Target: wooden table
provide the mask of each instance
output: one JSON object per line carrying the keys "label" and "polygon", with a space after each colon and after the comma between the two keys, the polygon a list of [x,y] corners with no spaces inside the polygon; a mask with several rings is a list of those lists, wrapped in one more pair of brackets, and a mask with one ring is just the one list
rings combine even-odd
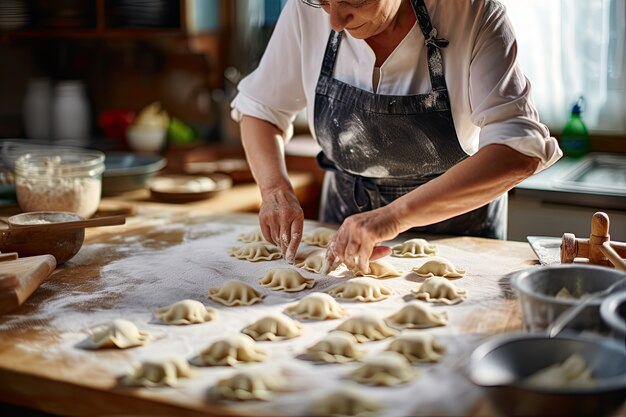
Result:
{"label": "wooden table", "polygon": [[[110,319],[119,298],[132,295],[148,278],[137,278],[126,286],[118,278],[112,279],[115,267],[143,255],[147,261],[160,262],[166,275],[168,264],[176,264],[186,254],[180,249],[188,245],[190,254],[200,249],[192,245],[205,239],[212,242],[220,250],[207,252],[206,259],[199,261],[209,265],[226,265],[220,270],[242,268],[241,261],[220,254],[224,248],[235,243],[233,237],[238,230],[250,230],[257,225],[257,216],[248,214],[224,214],[223,200],[218,197],[210,203],[174,206],[147,202],[137,204],[137,214],[129,218],[126,225],[88,230],[86,241],[78,255],[60,268],[15,312],[0,318],[0,401],[34,408],[62,415],[83,416],[109,415],[208,416],[255,413],[255,406],[234,407],[229,404],[214,404],[196,393],[167,388],[163,390],[130,389],[119,384],[121,365],[130,361],[134,353],[145,347],[121,351],[88,352],[72,346],[87,324]],[[463,262],[471,277],[457,281],[460,287],[465,279],[471,284],[470,295],[462,314],[452,314],[451,327],[441,335],[461,340],[480,339],[491,334],[521,330],[521,317],[517,301],[512,295],[507,280],[510,273],[538,263],[527,243],[511,242],[467,237],[440,239],[436,242],[456,262]],[[490,415],[488,406],[474,395],[471,404],[467,404],[467,414]],[[384,302],[368,304],[367,309],[387,311],[394,306]],[[415,278],[397,277],[399,287],[408,290]],[[169,289],[173,293],[187,291],[188,282],[181,278],[179,288]],[[188,329],[181,327],[167,328],[160,332],[176,331],[183,338]],[[466,352],[455,359],[459,370],[468,357]],[[139,310],[148,297],[138,297],[136,305]],[[204,286],[198,286],[202,290],[197,299],[206,301]],[[317,226],[316,222],[307,221],[305,231]],[[65,319],[76,316],[78,323],[70,323]],[[222,308],[220,314],[226,316],[231,312]],[[139,314],[136,310],[129,309],[128,315]],[[155,292],[155,297],[163,298],[162,294]],[[180,268],[194,261],[188,260]]]}

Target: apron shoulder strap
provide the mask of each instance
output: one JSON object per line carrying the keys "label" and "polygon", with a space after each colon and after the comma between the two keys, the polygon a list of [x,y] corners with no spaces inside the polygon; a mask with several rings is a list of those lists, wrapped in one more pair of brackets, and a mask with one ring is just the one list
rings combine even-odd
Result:
{"label": "apron shoulder strap", "polygon": [[336,32],[333,30],[331,30],[325,51],[325,52],[320,73],[320,76],[332,77],[332,75],[339,47],[343,32]]}

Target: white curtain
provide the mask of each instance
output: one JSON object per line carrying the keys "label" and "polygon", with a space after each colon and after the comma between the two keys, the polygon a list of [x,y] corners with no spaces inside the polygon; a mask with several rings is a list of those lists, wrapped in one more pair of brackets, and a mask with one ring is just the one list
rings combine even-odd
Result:
{"label": "white curtain", "polygon": [[590,132],[611,135],[626,133],[626,0],[500,0],[506,7],[508,16],[514,27],[518,42],[518,53],[522,68],[533,85],[533,95],[542,119],[554,133],[560,133],[577,98],[582,95],[587,103],[583,117]]}

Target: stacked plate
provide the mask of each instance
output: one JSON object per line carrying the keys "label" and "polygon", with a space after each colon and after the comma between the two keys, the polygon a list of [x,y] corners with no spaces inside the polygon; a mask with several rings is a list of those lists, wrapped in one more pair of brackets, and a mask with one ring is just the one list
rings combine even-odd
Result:
{"label": "stacked plate", "polygon": [[26,2],[22,0],[2,0],[0,3],[0,30],[14,30],[19,29],[25,26],[29,23],[29,11]]}
{"label": "stacked plate", "polygon": [[162,26],[176,26],[178,22],[179,12],[178,10],[179,4],[178,0],[117,0],[115,13],[123,26],[149,27]]}

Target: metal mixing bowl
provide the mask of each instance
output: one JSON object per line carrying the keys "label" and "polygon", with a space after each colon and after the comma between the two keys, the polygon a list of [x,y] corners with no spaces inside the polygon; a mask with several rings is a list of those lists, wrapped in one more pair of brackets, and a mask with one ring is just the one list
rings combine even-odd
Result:
{"label": "metal mixing bowl", "polygon": [[626,338],[626,291],[621,291],[606,298],[602,303],[600,309],[601,317],[609,326],[615,336],[623,342]]}
{"label": "metal mixing bowl", "polygon": [[[544,335],[533,335],[526,334],[495,337],[480,345],[472,354],[468,368],[470,380],[484,389],[487,397],[495,410],[503,415],[510,416],[561,416],[598,417],[608,415],[616,411],[626,401],[626,350],[611,339],[576,336],[561,336],[551,339]],[[526,384],[523,380],[535,372],[557,363],[561,363],[571,355],[575,353],[583,357],[591,369],[596,382],[593,386],[577,387],[538,387]]]}
{"label": "metal mixing bowl", "polygon": [[[611,268],[593,265],[577,264],[567,264],[565,265],[554,265],[530,268],[514,274],[511,279],[511,285],[518,292],[525,328],[529,331],[539,331],[544,330],[563,312],[580,301],[575,299],[556,298],[556,294],[564,287],[573,295],[578,296],[604,290],[615,282],[626,277],[626,273]],[[580,331],[587,330],[608,333],[608,328],[600,317],[599,309],[603,298],[591,301],[566,327]]]}

